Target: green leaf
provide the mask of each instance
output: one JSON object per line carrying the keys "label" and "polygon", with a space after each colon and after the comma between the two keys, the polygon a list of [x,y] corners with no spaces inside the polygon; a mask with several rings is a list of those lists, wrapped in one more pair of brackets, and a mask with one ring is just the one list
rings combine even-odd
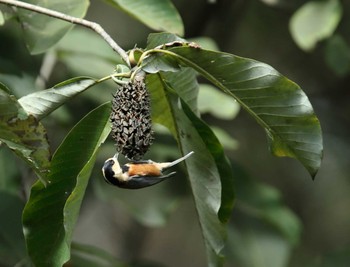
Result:
{"label": "green leaf", "polygon": [[65,64],[71,70],[80,75],[87,75],[93,77],[103,77],[112,72],[118,63],[122,63],[121,59],[100,36],[93,32],[86,29],[75,28],[67,34],[58,44],[55,48],[57,52],[57,58]]}
{"label": "green leaf", "polygon": [[[18,9],[18,13],[19,19],[23,27],[24,37],[27,46],[31,54],[36,54],[43,53],[54,45],[73,27],[72,23],[67,22],[31,11],[22,9]],[[48,1],[44,0],[27,0],[26,2],[43,7],[64,13],[65,14],[80,18],[84,17],[89,5],[89,0],[77,0],[73,1],[67,0],[52,0]]]}
{"label": "green leaf", "polygon": [[227,252],[228,261],[230,262],[232,266],[249,267],[287,267],[289,258],[293,249],[284,238],[267,226],[261,223],[256,223],[247,221],[238,226],[234,225],[233,227],[229,228]]}
{"label": "green leaf", "polygon": [[262,2],[267,5],[272,6],[284,6],[283,0],[259,0]]}
{"label": "green leaf", "polygon": [[234,186],[233,181],[234,179],[230,163],[225,154],[222,146],[212,130],[199,118],[194,114],[186,103],[182,99],[182,107],[185,114],[189,118],[193,125],[205,144],[207,149],[210,153],[214,160],[219,172],[221,184],[221,204],[220,209],[218,214],[220,219],[222,223],[227,223],[231,215],[233,207],[234,197]]}
{"label": "green leaf", "polygon": [[325,60],[328,65],[338,76],[342,77],[346,75],[350,72],[350,48],[349,46],[342,36],[336,35],[328,39],[326,44],[325,51]]}
{"label": "green leaf", "polygon": [[175,35],[170,33],[150,33],[147,39],[147,43],[146,50],[147,50],[166,44],[176,42],[186,42],[186,40]]}
{"label": "green leaf", "polygon": [[233,265],[238,265],[244,267],[286,267],[293,248],[299,244],[302,228],[300,220],[283,202],[280,192],[275,188],[255,181],[245,173],[243,169],[236,164],[233,164],[233,170],[236,175],[235,183],[236,193],[236,201],[235,212],[239,214],[233,214],[233,224],[228,233],[227,257],[229,262]]}
{"label": "green leaf", "polygon": [[239,147],[239,142],[235,139],[225,130],[219,127],[213,126],[211,126],[212,131],[213,131],[218,139],[225,149],[235,150],[236,149]]}
{"label": "green leaf", "polygon": [[3,14],[0,9],[0,26],[4,25],[5,21],[5,19]]}
{"label": "green leaf", "polygon": [[225,231],[224,224],[219,220],[226,221],[232,208],[233,198],[233,191],[230,168],[221,147],[214,135],[206,125],[196,117],[187,104],[183,101],[180,102],[178,95],[170,92],[176,90],[180,95],[185,88],[179,87],[175,80],[171,79],[167,80],[163,73],[157,75],[155,74],[147,76],[147,86],[151,93],[152,100],[153,120],[158,123],[162,124],[170,130],[177,140],[180,147],[184,154],[192,150],[195,152],[194,156],[188,159],[186,163],[189,178],[200,222],[205,243],[207,247],[207,255],[211,266],[220,266],[222,262],[221,250],[223,249],[225,241]]}
{"label": "green leaf", "polygon": [[177,93],[191,108],[196,114],[198,114],[197,99],[199,87],[196,76],[196,72],[190,68],[182,68],[182,70],[174,73],[163,73],[162,75],[165,81],[170,83],[171,85],[175,85],[174,89],[177,89]]}
{"label": "green leaf", "polygon": [[302,49],[306,51],[309,51],[315,48],[316,44],[320,41],[326,39],[331,36],[337,27],[341,18],[342,14],[342,8],[341,3],[337,0],[327,0],[323,1],[309,1],[299,8],[292,17],[290,21],[289,28],[292,36],[297,45]]}
{"label": "green leaf", "polygon": [[190,182],[201,227],[207,250],[209,256],[214,253],[215,257],[211,258],[216,262],[221,258],[221,252],[225,243],[225,230],[222,223],[220,222],[218,214],[221,206],[221,195],[222,187],[220,179],[220,175],[215,162],[203,139],[200,134],[178,105],[178,99],[175,95],[169,97],[171,109],[174,114],[178,140],[181,149],[185,154],[192,150],[196,153],[193,157],[186,162],[187,169]]}
{"label": "green leaf", "polygon": [[19,192],[22,189],[23,185],[21,179],[20,180],[21,175],[21,171],[18,167],[18,162],[10,149],[8,149],[4,146],[0,146],[0,173],[5,174],[0,179],[0,191],[4,191],[15,194]]}
{"label": "green leaf", "polygon": [[73,128],[59,147],[53,157],[48,178],[50,183],[45,188],[42,183],[36,182],[33,186],[31,190],[30,198],[25,207],[23,214],[23,224],[28,252],[33,262],[37,267],[46,266],[60,267],[70,258],[70,247],[72,232],[78,216],[81,203],[95,160],[96,154],[99,147],[107,137],[110,131],[109,116],[111,107],[109,102],[92,111],[86,116]]}
{"label": "green leaf", "polygon": [[72,243],[72,258],[70,262],[76,267],[127,267],[128,265],[118,260],[112,255],[98,247],[93,246],[84,244]]}
{"label": "green leaf", "polygon": [[52,88],[36,92],[29,94],[19,99],[19,102],[24,109],[25,109],[27,113],[33,115],[36,119],[40,120],[56,109],[62,105],[71,98],[84,91],[98,82],[92,78],[84,77],[77,77],[60,83],[53,87]]}
{"label": "green leaf", "polygon": [[170,0],[145,0],[141,1],[135,0],[108,0],[106,1],[119,8],[133,17],[137,19],[149,27],[155,30],[161,31],[165,31],[176,34],[182,36],[184,33],[184,27],[181,18],[176,9]]}
{"label": "green leaf", "polygon": [[203,36],[199,36],[201,37],[190,38],[189,41],[192,42],[199,44],[203,49],[218,51],[220,50],[217,43],[216,44],[215,40],[209,37]]}
{"label": "green leaf", "polygon": [[[198,96],[198,108],[201,113],[209,113],[216,117],[220,119],[226,119],[224,120],[234,119],[237,115],[240,109],[240,105],[236,102],[232,101],[233,100],[226,96],[228,95],[223,93],[214,87],[208,84],[201,84]],[[220,103],[220,107],[218,107],[218,103]]]}
{"label": "green leaf", "polygon": [[164,126],[174,135],[176,134],[176,127],[172,116],[172,112],[168,101],[166,101],[167,97],[165,89],[165,83],[161,80],[157,74],[151,75],[146,75],[146,86],[150,93],[151,97],[151,102],[152,110],[151,108],[152,116],[152,121],[160,124]]}
{"label": "green leaf", "polygon": [[242,213],[250,219],[263,222],[275,230],[273,231],[283,236],[290,245],[295,246],[299,244],[302,230],[302,225],[300,220],[283,202],[281,193],[275,188],[265,184],[256,182],[244,172],[241,168],[234,164],[234,172],[237,173],[237,179],[235,179],[235,188],[237,188],[237,201],[236,210]]}
{"label": "green leaf", "polygon": [[[164,81],[167,81],[173,84],[176,82],[176,88],[180,88],[182,89],[177,91],[181,98],[185,100],[190,106],[193,111],[198,114],[197,104],[198,84],[196,78],[196,72],[189,68],[183,68],[179,71],[174,73],[162,73],[162,77],[164,77]],[[156,104],[163,101],[166,97],[164,91],[160,90],[157,90],[157,87],[163,88],[166,85],[158,79],[157,76],[148,75],[146,80],[147,86],[151,92],[152,98],[152,117],[155,117],[157,122],[163,125],[168,128],[170,132],[175,133],[174,124],[170,122],[169,124],[169,119],[172,115],[171,114],[170,108],[164,109],[165,108],[161,105]],[[156,91],[152,93],[154,87]]]}
{"label": "green leaf", "polygon": [[118,63],[122,63],[120,56],[112,50],[110,46],[98,35],[94,32],[88,29],[74,28],[69,33],[65,35],[55,48],[60,53],[58,56],[68,57],[73,54],[78,54],[82,56],[98,58],[114,64],[115,65]]}
{"label": "green leaf", "polygon": [[[8,7],[7,9],[6,7],[1,9],[0,10],[0,26],[6,25],[5,24],[6,22],[11,20],[15,18],[16,16],[14,14],[12,9]],[[4,7],[4,5],[2,6]]]}
{"label": "green leaf", "polygon": [[271,151],[275,156],[286,156],[298,159],[305,167],[314,178],[320,166],[323,151],[322,136],[320,124],[307,97],[298,85],[288,79],[279,73],[269,65],[253,60],[240,57],[231,54],[200,49],[188,46],[181,47],[169,47],[164,53],[171,56],[176,57],[184,64],[194,69],[205,77],[217,87],[235,99],[266,131]]}
{"label": "green leaf", "polygon": [[329,252],[322,256],[320,260],[321,261],[319,264],[315,264],[315,267],[334,267],[332,266],[341,267],[346,267],[349,265],[350,259],[350,247],[349,245],[345,245],[334,251]]}
{"label": "green leaf", "polygon": [[32,116],[27,114],[13,95],[8,94],[9,90],[2,84],[0,82],[0,141],[4,143],[29,165],[34,170],[41,180],[41,181],[45,183],[47,172],[50,164],[49,159],[50,157],[49,146],[47,138],[46,130],[43,125]]}
{"label": "green leaf", "polygon": [[142,63],[142,70],[148,73],[156,73],[160,71],[169,72],[176,72],[180,70],[180,67],[177,60],[173,58],[167,57],[162,57],[162,55],[154,55],[153,57],[145,58]]}
{"label": "green leaf", "polygon": [[[14,73],[16,74],[12,74],[0,73],[0,82],[1,82],[11,89],[11,93],[17,97],[15,98],[19,98],[23,96],[31,93],[36,90],[35,81],[34,77],[26,73],[22,73],[18,70],[12,70],[8,72],[10,73]],[[7,61],[6,65],[10,64]],[[12,68],[11,66],[10,69]]]}
{"label": "green leaf", "polygon": [[[158,73],[159,71],[168,72],[173,72],[175,73],[182,69],[177,59],[172,57],[167,57],[161,54],[152,54],[154,55],[145,57],[141,63],[142,70],[148,73]],[[177,44],[184,44],[189,43],[185,39],[181,38],[176,35],[169,33],[153,33],[148,36],[147,41],[147,45],[146,50],[149,50],[153,48],[167,46],[171,46]],[[187,72],[181,72],[180,76]],[[197,95],[197,92],[194,94]]]}

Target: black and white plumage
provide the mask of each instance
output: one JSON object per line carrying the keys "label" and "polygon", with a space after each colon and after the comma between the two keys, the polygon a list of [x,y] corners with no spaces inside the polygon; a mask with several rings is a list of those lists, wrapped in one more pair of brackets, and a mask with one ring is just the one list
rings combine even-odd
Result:
{"label": "black and white plumage", "polygon": [[118,155],[115,156],[106,160],[103,166],[102,171],[104,178],[107,182],[111,184],[122,188],[133,189],[137,189],[146,187],[151,186],[163,181],[168,178],[174,175],[177,172],[172,172],[168,174],[163,174],[163,171],[177,164],[191,156],[194,152],[192,151],[186,155],[174,161],[170,162],[158,163],[151,160],[130,162],[125,164],[121,166],[118,161]]}

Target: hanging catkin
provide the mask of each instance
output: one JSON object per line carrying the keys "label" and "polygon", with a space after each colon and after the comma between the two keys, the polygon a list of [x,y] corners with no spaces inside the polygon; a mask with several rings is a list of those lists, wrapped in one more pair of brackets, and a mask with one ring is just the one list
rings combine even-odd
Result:
{"label": "hanging catkin", "polygon": [[113,139],[116,141],[117,151],[129,159],[138,160],[146,153],[153,141],[153,136],[150,106],[150,98],[145,84],[144,79],[135,79],[134,82],[130,82],[120,87],[117,92],[113,96],[111,117],[110,117],[112,124],[112,130],[111,134]]}

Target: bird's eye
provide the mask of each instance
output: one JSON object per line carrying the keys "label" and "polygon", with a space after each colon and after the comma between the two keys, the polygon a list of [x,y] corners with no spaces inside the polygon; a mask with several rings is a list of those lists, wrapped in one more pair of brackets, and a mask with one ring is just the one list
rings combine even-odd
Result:
{"label": "bird's eye", "polygon": [[114,163],[114,159],[112,158],[107,159],[104,163],[104,165],[108,165],[106,164],[110,165],[113,165]]}

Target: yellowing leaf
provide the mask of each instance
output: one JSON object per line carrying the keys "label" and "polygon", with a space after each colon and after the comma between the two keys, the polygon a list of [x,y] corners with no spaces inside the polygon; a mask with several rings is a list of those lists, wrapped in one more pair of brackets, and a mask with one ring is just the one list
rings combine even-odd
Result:
{"label": "yellowing leaf", "polygon": [[50,154],[46,131],[43,125],[35,118],[25,112],[14,96],[9,94],[5,86],[0,83],[0,141],[4,143],[20,157],[28,163],[33,169],[44,184],[50,163]]}

